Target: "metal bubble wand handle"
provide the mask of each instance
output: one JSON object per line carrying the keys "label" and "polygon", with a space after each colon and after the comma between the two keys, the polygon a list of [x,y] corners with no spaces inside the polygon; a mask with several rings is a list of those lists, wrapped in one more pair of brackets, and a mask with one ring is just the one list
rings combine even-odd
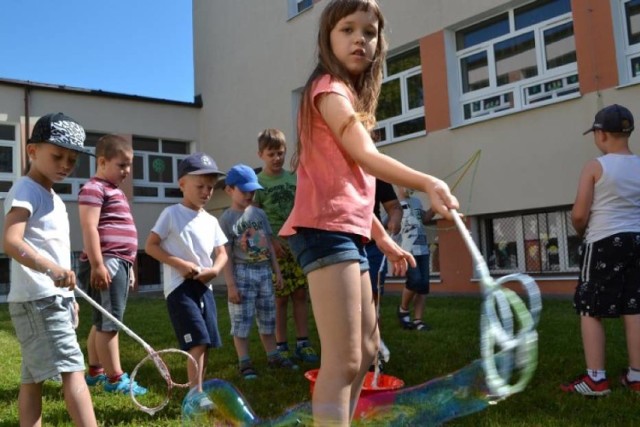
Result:
{"label": "metal bubble wand handle", "polygon": [[[472,257],[475,269],[483,291],[483,308],[481,318],[481,352],[487,385],[495,400],[500,400],[523,390],[531,379],[537,366],[538,346],[538,338],[536,329],[542,306],[540,292],[536,283],[530,276],[522,274],[513,274],[494,280],[491,276],[487,265],[456,209],[451,211],[453,218]],[[503,286],[509,282],[520,282],[527,295],[529,308],[515,292]],[[514,383],[511,377],[517,377]]]}
{"label": "metal bubble wand handle", "polygon": [[[194,366],[198,371],[198,363],[189,353],[175,348],[156,351],[138,335],[115,317],[89,296],[81,289],[76,286],[73,290],[115,324],[128,335],[140,344],[146,351],[149,354],[139,362],[132,372],[129,392],[132,399],[139,409],[151,415],[153,415],[162,409],[169,403],[172,387],[186,388],[190,387],[190,383],[177,383],[173,381],[169,369],[160,356],[160,354],[169,353],[178,353],[185,356]],[[155,365],[167,384],[167,394],[164,400],[158,406],[152,407],[145,406],[139,403],[135,396],[133,389],[134,379],[139,368],[149,359],[153,361]],[[201,383],[197,385],[201,389]]]}

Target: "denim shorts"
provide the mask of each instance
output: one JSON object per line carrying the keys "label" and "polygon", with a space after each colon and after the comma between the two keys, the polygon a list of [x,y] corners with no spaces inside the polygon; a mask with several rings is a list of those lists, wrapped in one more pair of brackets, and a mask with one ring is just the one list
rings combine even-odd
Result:
{"label": "denim shorts", "polygon": [[200,345],[205,345],[209,348],[216,348],[221,347],[222,343],[219,333],[217,321],[217,309],[211,288],[199,281],[191,279],[187,279],[169,294],[166,302],[169,316],[181,349],[187,351],[193,347]]}
{"label": "denim shorts", "polygon": [[85,368],[83,354],[77,340],[73,307],[74,303],[74,298],[65,298],[59,295],[55,295],[34,301],[9,303],[9,310],[11,318],[21,350],[22,359],[21,380],[23,384],[39,383],[47,379],[53,378],[58,379],[60,373],[83,372]]}
{"label": "denim shorts", "polygon": [[296,229],[296,234],[289,236],[288,241],[291,249],[298,262],[302,268],[304,273],[308,274],[313,271],[324,267],[348,261],[359,261],[361,273],[369,270],[369,265],[364,247],[363,237],[355,234],[300,227]]}
{"label": "denim shorts", "polygon": [[[98,289],[90,286],[91,268],[89,261],[84,261],[80,263],[78,278],[83,288],[90,297],[104,308],[108,312],[122,323],[129,291],[131,268],[131,263],[119,258],[113,257],[104,257],[104,263],[111,277],[111,283],[107,289]],[[95,308],[93,308],[93,323],[98,331],[107,332],[117,332],[120,328],[116,323],[112,321]]]}
{"label": "denim shorts", "polygon": [[409,290],[421,295],[425,295],[429,293],[430,287],[430,274],[429,263],[430,257],[429,253],[424,255],[418,255],[414,256],[416,263],[416,268],[409,266],[406,275],[406,288]]}

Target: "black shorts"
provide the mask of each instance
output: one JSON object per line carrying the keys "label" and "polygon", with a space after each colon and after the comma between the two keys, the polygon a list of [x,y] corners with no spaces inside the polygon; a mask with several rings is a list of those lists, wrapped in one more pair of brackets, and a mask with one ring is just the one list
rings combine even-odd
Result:
{"label": "black shorts", "polygon": [[574,297],[574,307],[579,315],[597,317],[618,317],[622,315],[629,315],[640,314],[640,233],[620,233],[592,243],[586,243],[581,246],[581,271]]}

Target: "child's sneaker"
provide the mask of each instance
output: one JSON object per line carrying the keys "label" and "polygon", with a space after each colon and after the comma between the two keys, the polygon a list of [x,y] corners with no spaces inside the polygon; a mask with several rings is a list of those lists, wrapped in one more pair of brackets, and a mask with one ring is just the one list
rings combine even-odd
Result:
{"label": "child's sneaker", "polygon": [[561,390],[568,393],[577,393],[586,396],[596,397],[608,395],[610,392],[609,383],[606,378],[599,381],[592,380],[587,374],[583,374],[570,383],[560,385]]}
{"label": "child's sneaker", "polygon": [[252,380],[257,378],[257,374],[252,365],[250,362],[245,362],[247,363],[243,363],[239,366],[239,370],[241,375],[243,379],[248,380]]}
{"label": "child's sneaker", "polygon": [[135,396],[143,395],[147,393],[147,389],[141,386],[136,382],[131,383],[131,381],[127,373],[123,373],[118,382],[114,383],[107,381],[105,382],[103,387],[106,392],[115,393],[121,393],[125,394],[129,393],[131,387]]}
{"label": "child's sneaker", "polygon": [[633,392],[640,393],[640,381],[631,381],[628,379],[626,369],[622,374],[621,378],[621,382],[624,387]]}
{"label": "child's sneaker", "polygon": [[294,364],[291,359],[282,357],[278,354],[277,356],[269,358],[268,363],[269,368],[281,368],[295,370],[299,369],[298,365]]}
{"label": "child's sneaker", "polygon": [[295,354],[297,358],[303,362],[310,363],[316,363],[320,360],[314,349],[313,349],[308,342],[296,347]]}
{"label": "child's sneaker", "polygon": [[411,322],[410,312],[405,312],[401,311],[401,307],[399,306],[398,305],[397,312],[397,316],[401,325],[404,329],[411,330],[414,326],[412,320]]}
{"label": "child's sneaker", "polygon": [[197,403],[197,407],[198,407],[200,411],[207,412],[213,410],[215,407],[214,403],[212,402],[206,393],[202,392],[200,392],[197,397],[195,397]]}
{"label": "child's sneaker", "polygon": [[93,376],[88,374],[85,375],[85,380],[87,385],[90,386],[94,386],[98,385],[103,384],[107,381],[107,377],[104,373]]}

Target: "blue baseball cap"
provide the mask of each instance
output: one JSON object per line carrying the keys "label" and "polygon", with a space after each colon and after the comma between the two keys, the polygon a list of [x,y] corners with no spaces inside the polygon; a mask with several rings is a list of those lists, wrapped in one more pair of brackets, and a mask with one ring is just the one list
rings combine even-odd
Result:
{"label": "blue baseball cap", "polygon": [[212,157],[202,152],[197,152],[188,156],[179,163],[178,170],[178,177],[181,178],[186,175],[206,175],[210,174],[217,175],[226,175],[219,170],[216,163]]}
{"label": "blue baseball cap", "polygon": [[259,184],[257,176],[254,170],[249,166],[242,164],[237,164],[230,169],[225,179],[225,184],[229,186],[235,186],[241,191],[246,192],[250,192],[263,189],[263,187]]}
{"label": "blue baseball cap", "polygon": [[632,114],[626,107],[616,104],[605,107],[596,113],[593,126],[583,133],[584,135],[596,130],[601,130],[606,132],[623,133],[631,133],[634,129],[634,119]]}

